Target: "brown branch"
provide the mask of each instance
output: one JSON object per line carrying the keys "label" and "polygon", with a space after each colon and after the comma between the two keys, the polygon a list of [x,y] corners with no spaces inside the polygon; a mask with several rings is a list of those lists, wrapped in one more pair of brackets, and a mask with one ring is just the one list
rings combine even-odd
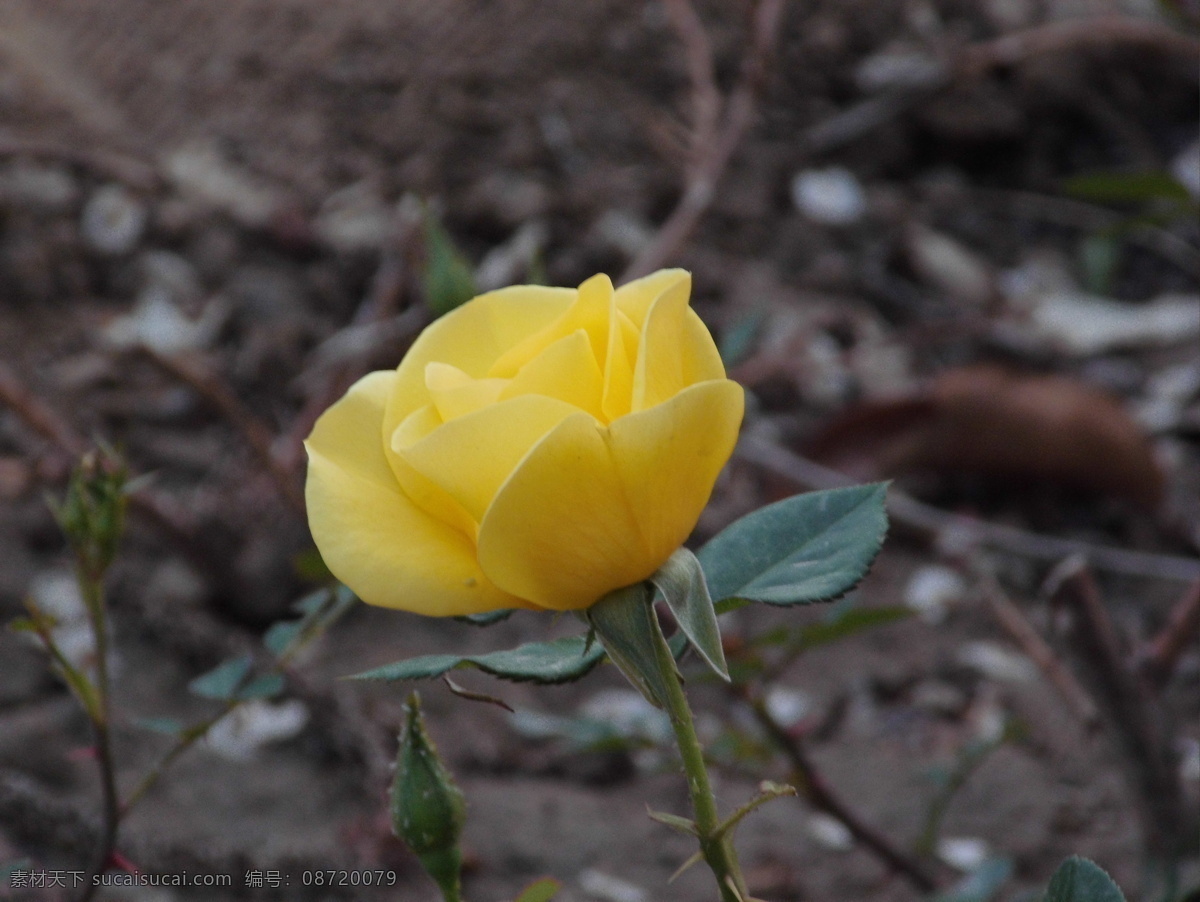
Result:
{"label": "brown branch", "polygon": [[87,449],[87,445],[53,409],[27,388],[24,384],[6,364],[0,361],[0,402],[4,403],[31,429],[72,458],[79,457]]}
{"label": "brown branch", "polygon": [[924,83],[895,87],[866,98],[808,128],[801,138],[801,144],[808,154],[826,153],[865,136],[946,88],[982,77],[996,67],[1014,65],[1036,56],[1090,47],[1134,46],[1149,47],[1166,54],[1200,56],[1200,41],[1161,24],[1122,16],[1102,16],[1038,25],[962,48],[954,58],[931,70]]}
{"label": "brown branch", "polygon": [[161,187],[162,179],[154,167],[131,155],[93,146],[61,143],[47,139],[15,136],[0,132],[0,157],[13,156],[23,156],[39,158],[49,158],[91,170],[99,175],[114,179],[136,189],[148,191]]}
{"label": "brown branch", "polygon": [[1200,637],[1200,579],[1196,579],[1171,610],[1166,624],[1158,635],[1148,643],[1138,662],[1139,672],[1156,688],[1161,688],[1168,682],[1183,652]]}
{"label": "brown branch", "polygon": [[1200,41],[1166,25],[1121,15],[1106,15],[1050,23],[1014,32],[967,48],[959,56],[956,67],[960,76],[971,77],[980,75],[995,67],[1012,65],[1035,56],[1093,47],[1125,46],[1147,48],[1161,53],[1200,58]]}
{"label": "brown branch", "polygon": [[1006,595],[993,574],[986,572],[977,575],[985,602],[998,623],[1022,649],[1057,690],[1074,714],[1091,730],[1099,725],[1099,713],[1092,699],[1017,605]]}
{"label": "brown branch", "polygon": [[163,354],[147,346],[141,346],[141,350],[158,366],[191,387],[212,404],[240,434],[256,455],[274,482],[282,497],[290,507],[302,516],[306,513],[304,497],[300,490],[294,473],[284,467],[273,452],[274,434],[235,394],[218,374],[198,360],[187,360],[180,356]]}
{"label": "brown branch", "polygon": [[666,0],[664,6],[685,50],[692,93],[693,115],[690,139],[690,166],[696,166],[706,149],[712,146],[715,141],[720,117],[722,98],[716,82],[713,50],[702,22],[689,0]]}
{"label": "brown branch", "polygon": [[1143,812],[1146,849],[1154,856],[1174,860],[1182,853],[1181,844],[1189,833],[1189,815],[1184,806],[1175,753],[1161,726],[1162,713],[1148,687],[1128,664],[1118,634],[1086,563],[1078,556],[1062,561],[1046,580],[1045,591],[1052,602],[1072,612],[1070,637],[1095,688],[1097,697],[1130,770]]}
{"label": "brown branch", "polygon": [[767,64],[775,46],[785,4],[782,0],[760,0],[754,8],[751,41],[743,60],[738,81],[718,114],[713,112],[713,95],[716,91],[711,47],[695,14],[686,0],[674,0],[667,7],[688,57],[695,109],[691,146],[694,157],[688,168],[684,190],[676,206],[658,230],[654,237],[628,266],[620,281],[626,282],[661,268],[682,246],[714,199],[716,186],[753,119],[757,100],[765,84]]}
{"label": "brown branch", "polygon": [[[242,594],[226,560],[220,558],[197,535],[185,515],[168,500],[145,488],[130,492],[128,502],[131,510],[152,523],[158,533],[165,535],[200,572],[207,574],[222,592],[236,596]],[[77,460],[90,446],[65,420],[44,401],[36,395],[4,364],[0,362],[0,403],[6,404],[30,429],[50,442],[58,452]]]}
{"label": "brown branch", "polygon": [[757,721],[773,742],[787,757],[795,773],[794,778],[800,791],[814,807],[842,823],[856,840],[925,893],[938,889],[938,881],[921,863],[894,844],[888,837],[866,822],[838,796],[824,778],[810,758],[802,738],[787,730],[771,715],[762,699],[744,691],[741,697],[747,702]]}
{"label": "brown branch", "polygon": [[[971,517],[953,514],[916,500],[894,488],[888,492],[888,512],[893,521],[926,539],[959,550],[963,547],[980,546],[1036,560],[1055,561],[1074,555],[1081,555],[1096,569],[1123,574],[1186,581],[1200,579],[1200,560],[1104,546],[1032,532]],[[854,480],[838,472],[806,459],[775,443],[753,436],[745,436],[738,444],[736,453],[738,457],[807,489],[826,489],[854,484]]]}

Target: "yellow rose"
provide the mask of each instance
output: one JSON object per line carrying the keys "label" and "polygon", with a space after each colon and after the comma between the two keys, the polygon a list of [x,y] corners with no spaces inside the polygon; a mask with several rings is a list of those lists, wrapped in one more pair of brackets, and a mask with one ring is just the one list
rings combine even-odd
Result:
{"label": "yellow rose", "polygon": [[306,444],[309,460],[306,494],[311,532],[329,568],[367,603],[430,615],[459,615],[513,607],[565,610],[588,607],[612,590],[644,580],[662,565],[691,532],[733,447],[743,413],[743,391],[728,378],[707,328],[689,307],[690,274],[666,269],[615,290],[607,276],[597,274],[575,290],[521,285],[481,295],[427,327],[396,370],[367,374],[318,420]]}

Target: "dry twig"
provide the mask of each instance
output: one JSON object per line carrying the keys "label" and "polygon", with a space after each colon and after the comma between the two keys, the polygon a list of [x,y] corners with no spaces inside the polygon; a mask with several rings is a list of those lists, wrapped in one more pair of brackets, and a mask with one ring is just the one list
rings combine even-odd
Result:
{"label": "dry twig", "polygon": [[1091,47],[1139,46],[1182,57],[1200,57],[1200,41],[1161,24],[1123,16],[1102,16],[1039,25],[964,47],[952,58],[933,68],[922,83],[893,88],[868,97],[807,129],[801,139],[802,145],[809,154],[826,153],[863,137],[948,87],[983,77],[998,67],[1016,65],[1035,56]]}
{"label": "dry twig", "polygon": [[1149,642],[1138,661],[1139,670],[1154,687],[1161,688],[1170,678],[1180,657],[1186,649],[1200,637],[1200,579],[1196,579],[1170,611],[1167,623],[1156,637]]}
{"label": "dry twig", "polygon": [[1005,593],[992,572],[978,572],[977,577],[986,604],[999,624],[1018,644],[1057,690],[1072,711],[1087,728],[1092,729],[1099,725],[1099,713],[1092,699],[1021,610]]}
{"label": "dry twig", "polygon": [[[240,590],[226,560],[222,559],[199,539],[187,516],[170,501],[147,488],[142,488],[130,493],[128,501],[131,510],[150,522],[158,533],[165,536],[202,573],[207,574],[221,591],[234,596],[240,595]],[[6,404],[30,429],[51,443],[56,450],[74,460],[83,454],[90,445],[43,400],[35,394],[4,364],[0,362],[0,403]]]}
{"label": "dry twig", "polygon": [[938,881],[921,863],[892,843],[889,838],[867,823],[837,795],[825,780],[810,758],[802,738],[785,729],[771,714],[762,699],[745,692],[743,696],[758,722],[773,742],[786,756],[795,773],[794,779],[805,798],[817,809],[841,822],[860,843],[923,892],[930,892],[938,888]]}
{"label": "dry twig", "polygon": [[[961,551],[963,547],[982,546],[1036,560],[1055,561],[1079,554],[1096,569],[1136,576],[1187,581],[1200,578],[1200,560],[1118,548],[1036,533],[967,516],[951,514],[892,488],[888,497],[888,511],[893,521],[936,543]],[[843,474],[801,457],[790,450],[758,437],[746,436],[739,442],[736,453],[738,457],[808,489],[824,489],[850,485],[854,481]]]}
{"label": "dry twig", "polygon": [[1184,805],[1175,753],[1162,727],[1162,713],[1147,685],[1130,666],[1119,637],[1085,561],[1076,555],[1061,562],[1046,580],[1045,590],[1051,601],[1073,613],[1070,636],[1089,675],[1099,701],[1131,771],[1143,811],[1146,848],[1153,857],[1173,861],[1181,854],[1191,818]]}
{"label": "dry twig", "polygon": [[1137,47],[1200,60],[1200,41],[1163,24],[1122,15],[1108,15],[1054,22],[1025,29],[970,46],[959,55],[956,65],[957,73],[963,77],[975,77],[997,67],[1012,65],[1035,56],[1093,47]]}
{"label": "dry twig", "polygon": [[230,423],[249,445],[269,474],[283,498],[294,511],[304,517],[306,510],[304,498],[293,473],[283,466],[273,453],[274,434],[254,413],[247,408],[218,374],[198,361],[190,361],[176,355],[163,354],[143,345],[141,350],[158,366],[191,387],[212,404]]}
{"label": "dry twig", "polygon": [[765,83],[768,61],[774,50],[785,4],[782,0],[759,0],[752,16],[751,37],[737,83],[723,104],[716,83],[712,50],[702,25],[688,0],[668,0],[667,5],[671,20],[685,48],[692,87],[695,120],[692,124],[691,155],[681,198],[653,238],[630,264],[620,279],[623,283],[659,269],[680,249],[714,199],[717,183],[753,120],[756,103]]}

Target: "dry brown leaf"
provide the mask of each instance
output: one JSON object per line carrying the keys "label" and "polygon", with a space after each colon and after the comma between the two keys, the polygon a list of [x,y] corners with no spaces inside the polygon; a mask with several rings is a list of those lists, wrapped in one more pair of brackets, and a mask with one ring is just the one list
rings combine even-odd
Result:
{"label": "dry brown leaf", "polygon": [[1068,377],[1012,373],[996,366],[982,365],[953,369],[939,375],[921,392],[892,400],[863,402],[850,408],[829,423],[808,449],[811,458],[859,478],[870,479],[922,470],[970,471],[991,477],[1051,482],[1122,498],[1151,509],[1161,501],[1164,478],[1141,427],[1117,400],[1090,386]]}

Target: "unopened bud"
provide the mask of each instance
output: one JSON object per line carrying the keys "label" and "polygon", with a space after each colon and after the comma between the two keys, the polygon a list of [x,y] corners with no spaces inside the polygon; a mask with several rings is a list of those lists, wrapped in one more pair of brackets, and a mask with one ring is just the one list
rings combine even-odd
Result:
{"label": "unopened bud", "polygon": [[87,452],[73,472],[63,502],[53,506],[56,517],[84,572],[91,578],[99,578],[113,561],[123,531],[126,496],[127,468],[116,454],[106,449]]}
{"label": "unopened bud", "polygon": [[459,899],[461,854],[458,843],[465,821],[466,811],[465,798],[440,760],[435,747],[425,731],[418,695],[414,691],[406,703],[406,723],[401,735],[396,771],[391,790],[391,810],[393,830],[417,855],[422,865],[439,886],[446,901]]}

